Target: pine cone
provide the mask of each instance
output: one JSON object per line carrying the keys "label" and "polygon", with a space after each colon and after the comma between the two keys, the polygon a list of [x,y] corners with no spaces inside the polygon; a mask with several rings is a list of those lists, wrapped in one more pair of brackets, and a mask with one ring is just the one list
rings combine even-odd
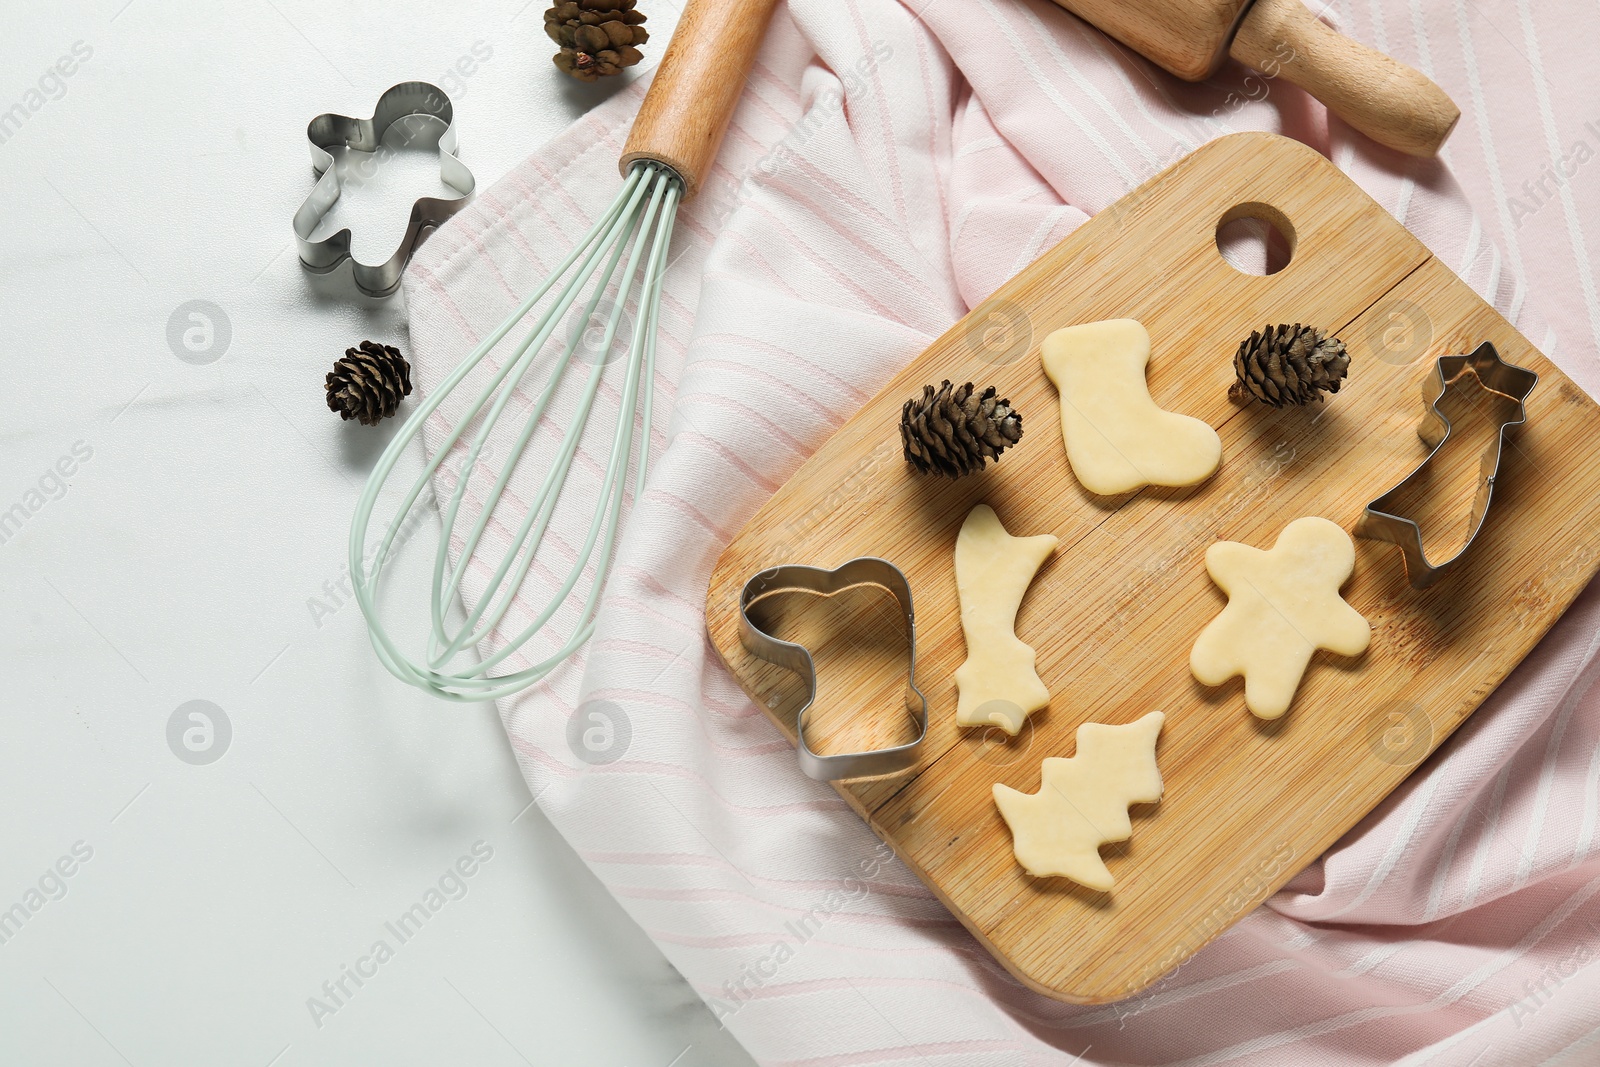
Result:
{"label": "pine cone", "polygon": [[642,55],[637,46],[647,42],[649,34],[641,25],[647,17],[635,9],[636,0],[563,0],[545,11],[545,29],[550,38],[560,46],[560,51],[553,58],[555,65],[576,79],[589,82],[611,75],[640,62]]}
{"label": "pine cone", "polygon": [[358,419],[363,425],[372,425],[394,414],[401,399],[412,392],[408,363],[396,348],[364,340],[358,348],[350,348],[327,375],[325,383],[327,404],[330,409],[340,413],[343,420]]}
{"label": "pine cone", "polygon": [[1234,358],[1237,381],[1230,387],[1229,395],[1235,402],[1246,403],[1253,398],[1278,408],[1290,404],[1301,405],[1322,400],[1322,393],[1337,393],[1347,373],[1349,359],[1344,343],[1337,338],[1327,337],[1317,328],[1297,324],[1281,324],[1254,332],[1240,346]]}
{"label": "pine cone", "polygon": [[998,459],[1002,451],[1019,440],[1023,432],[1021,415],[1011,408],[1007,399],[997,398],[994,386],[978,394],[970,382],[956,389],[946,379],[937,393],[932,386],[925,386],[921,396],[907,400],[902,409],[901,428],[904,456],[920,473],[939,473],[953,479],[981,470],[989,459]]}

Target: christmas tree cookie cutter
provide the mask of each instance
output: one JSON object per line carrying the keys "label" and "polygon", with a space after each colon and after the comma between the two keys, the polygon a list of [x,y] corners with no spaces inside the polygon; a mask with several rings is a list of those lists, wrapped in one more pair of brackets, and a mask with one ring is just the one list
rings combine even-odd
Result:
{"label": "christmas tree cookie cutter", "polygon": [[[1355,528],[1356,536],[1392,543],[1401,548],[1409,583],[1417,589],[1429,587],[1455,567],[1471,548],[1487,518],[1501,464],[1507,432],[1526,421],[1525,401],[1539,381],[1537,373],[1505,362],[1492,343],[1484,342],[1468,355],[1441,356],[1423,385],[1424,417],[1417,433],[1431,452],[1416,469],[1393,488],[1367,505]],[[1487,413],[1496,427],[1494,441],[1483,454],[1479,484],[1469,517],[1469,533],[1462,547],[1451,557],[1436,564],[1427,559],[1418,522],[1404,511],[1404,493],[1427,476],[1426,469],[1451,436],[1452,423],[1439,407],[1446,393],[1463,386],[1469,373],[1477,378],[1488,406]]]}
{"label": "christmas tree cookie cutter", "polygon": [[[308,124],[307,135],[317,183],[292,219],[302,265],[313,273],[328,274],[350,258],[356,287],[368,297],[383,298],[397,291],[402,273],[422,238],[464,206],[475,187],[475,177],[459,159],[452,102],[440,88],[422,81],[398,83],[380,96],[372,119],[360,119],[329,113],[317,116]],[[375,154],[386,147],[385,135],[397,124],[404,132],[404,146],[438,149],[441,181],[459,194],[452,198],[422,197],[414,202],[406,231],[393,255],[385,262],[369,265],[353,257],[351,231],[346,227],[329,236],[313,241],[313,234],[341,195],[343,182],[330,150],[336,147]]]}
{"label": "christmas tree cookie cutter", "polygon": [[[831,570],[792,563],[762,570],[747,581],[740,594],[740,638],[745,648],[755,656],[798,674],[805,682],[805,697],[796,720],[797,754],[802,771],[814,780],[829,781],[893,774],[914,766],[928,730],[928,700],[915,684],[916,645],[914,608],[909,583],[902,571],[886,559],[858,556]],[[762,607],[763,600],[776,592],[801,591],[828,597],[860,585],[881,586],[893,595],[903,613],[908,651],[906,710],[918,727],[915,739],[896,746],[839,754],[821,754],[812,749],[807,738],[808,718],[817,694],[816,668],[810,651],[801,645],[776,638],[769,631],[770,621]]]}

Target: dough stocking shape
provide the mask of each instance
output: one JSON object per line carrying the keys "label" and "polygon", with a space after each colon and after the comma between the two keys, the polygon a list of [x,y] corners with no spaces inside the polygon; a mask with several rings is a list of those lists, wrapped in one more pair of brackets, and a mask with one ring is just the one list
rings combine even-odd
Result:
{"label": "dough stocking shape", "polygon": [[1047,705],[1050,695],[1035,669],[1035,650],[1014,635],[1015,619],[1023,597],[1039,567],[1059,543],[1055,536],[1012,537],[989,505],[977,505],[968,515],[956,539],[955,565],[961,620],[969,656],[954,675],[959,692],[956,722],[962,726],[995,725],[1015,737],[1029,714]]}
{"label": "dough stocking shape", "polygon": [[1222,441],[1205,421],[1162,409],[1151,399],[1145,376],[1151,353],[1150,336],[1143,325],[1134,319],[1114,319],[1064,328],[1047,335],[1041,349],[1045,371],[1059,391],[1063,437],[1072,472],[1086,489],[1100,495],[1121,494],[1147,485],[1188,486],[1202,482],[1218,468]]}
{"label": "dough stocking shape", "polygon": [[1152,712],[1126,726],[1085,722],[1077,728],[1076,753],[1072,758],[1046,758],[1041,765],[1041,790],[1030,795],[998,783],[993,786],[994,798],[1013,835],[1014,854],[1021,865],[1034,877],[1063,876],[1099,892],[1112,889],[1115,880],[1097,852],[1102,844],[1127,840],[1133,832],[1127,809],[1130,804],[1157,802],[1164,789],[1155,754],[1156,741],[1164,721],[1164,713]]}
{"label": "dough stocking shape", "polygon": [[1191,673],[1203,685],[1218,685],[1237,675],[1244,675],[1247,708],[1261,719],[1276,719],[1286,712],[1317,647],[1350,657],[1363,653],[1370,643],[1371,629],[1364,617],[1341,598],[1338,591],[1354,570],[1355,552],[1350,536],[1338,525],[1318,516],[1295,519],[1282,532],[1271,550],[1264,551],[1236,542],[1222,541],[1208,547],[1205,564],[1211,577],[1228,596],[1228,605],[1200,634],[1191,652]]}

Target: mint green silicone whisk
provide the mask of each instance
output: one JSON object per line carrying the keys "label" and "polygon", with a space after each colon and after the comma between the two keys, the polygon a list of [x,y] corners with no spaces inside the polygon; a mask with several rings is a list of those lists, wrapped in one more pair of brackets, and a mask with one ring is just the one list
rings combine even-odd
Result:
{"label": "mint green silicone whisk", "polygon": [[[488,700],[513,693],[543,678],[588,639],[615,542],[634,440],[636,404],[640,414],[640,445],[633,490],[636,499],[646,478],[659,293],[681,185],[670,169],[641,162],[631,169],[618,199],[553,275],[488,336],[412,414],[378,461],[357,504],[349,541],[354,590],[380,661],[397,678],[452,700]],[[582,313],[590,323],[626,253],[618,295],[607,314],[599,353],[609,353],[625,310],[625,298],[643,268],[640,305],[621,387],[621,414],[611,441],[597,506],[569,575],[532,621],[497,652],[478,661],[451,666],[468,649],[484,641],[505,618],[552,517],[608,363],[596,357],[558,451],[478,603],[453,633],[445,615],[517,462],[548,407],[584,336],[572,330],[477,515],[465,533],[456,567],[451,568],[448,553],[469,481],[491,433],[520,381],[570,310],[597,265],[602,272]],[[443,534],[434,560],[429,647],[424,658],[411,659],[395,644],[374,606],[378,582],[408,515],[447,455],[487,406],[487,413],[466,451],[461,474],[442,510]],[[364,558],[368,531],[381,489],[406,447],[453,390],[570,271],[570,276],[502,366],[479,391],[411,487],[369,561]],[[502,675],[489,674],[545,625],[574,590],[592,559],[595,565],[578,627],[554,654],[522,670]]]}
{"label": "mint green silicone whisk", "polygon": [[[618,535],[631,464],[634,499],[643,492],[648,464],[657,319],[667,256],[679,204],[693,195],[712,163],[776,0],[689,0],[634,124],[622,157],[623,183],[611,206],[555,271],[419,405],[380,457],[357,503],[348,544],[353,587],[378,657],[395,678],[457,702],[487,700],[516,693],[546,677],[590,637]],[[590,282],[580,321],[590,323],[613,288],[600,344],[558,448],[501,559],[492,566],[481,598],[454,630],[447,616],[506,486],[571,365],[585,332],[574,330],[560,345],[544,385],[527,393],[535,399],[507,456],[465,533],[457,530],[468,483],[504,410]],[[554,515],[604,376],[612,365],[621,367],[620,404],[594,511],[569,573],[531,621],[493,654],[472,662],[470,652],[498,629],[515,600]],[[422,655],[410,656],[395,642],[376,609],[381,579],[431,478],[481,415],[453,491],[441,507],[442,530],[432,572],[429,637]],[[369,558],[366,548],[378,497],[403,452],[446,398],[552,292],[557,293],[530,322],[527,332],[441,440]],[[492,674],[547,624],[571,596],[583,597],[578,623],[552,654],[514,673]],[[608,359],[631,296],[637,310],[626,361]],[[459,538],[460,550],[452,568],[448,549]],[[580,590],[585,569],[593,566],[593,578]]]}

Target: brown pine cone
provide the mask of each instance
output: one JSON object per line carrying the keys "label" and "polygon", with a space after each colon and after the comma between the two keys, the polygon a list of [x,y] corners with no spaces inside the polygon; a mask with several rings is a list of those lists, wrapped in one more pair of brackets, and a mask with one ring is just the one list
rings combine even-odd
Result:
{"label": "brown pine cone", "polygon": [[1252,398],[1276,407],[1322,401],[1322,393],[1337,393],[1348,371],[1349,359],[1344,343],[1337,338],[1326,337],[1318,328],[1284,324],[1254,332],[1240,346],[1234,358],[1237,379],[1228,394],[1235,402],[1248,403]]}
{"label": "brown pine cone", "polygon": [[953,479],[981,470],[989,459],[997,460],[1003,451],[1022,437],[1022,419],[1005,398],[996,398],[996,389],[991,386],[978,395],[970,382],[956,389],[946,379],[939,390],[925,385],[921,396],[904,402],[900,427],[905,458],[921,473],[939,473]]}
{"label": "brown pine cone", "polygon": [[396,348],[364,340],[358,348],[350,348],[327,375],[325,383],[327,404],[330,409],[339,413],[344,420],[357,419],[364,425],[372,425],[394,414],[401,399],[412,392],[408,363]]}
{"label": "brown pine cone", "polygon": [[589,82],[614,74],[639,62],[643,56],[637,47],[648,40],[648,31],[641,25],[647,17],[635,9],[636,0],[563,0],[545,11],[545,30],[561,49],[553,58],[555,65],[576,79]]}

